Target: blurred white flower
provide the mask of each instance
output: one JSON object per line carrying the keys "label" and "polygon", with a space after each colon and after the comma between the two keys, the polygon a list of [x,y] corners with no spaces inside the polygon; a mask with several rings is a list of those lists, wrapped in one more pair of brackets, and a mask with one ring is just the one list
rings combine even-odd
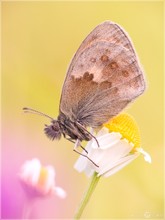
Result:
{"label": "blurred white flower", "polygon": [[94,139],[89,141],[85,149],[88,151],[88,156],[93,162],[100,167],[95,166],[91,161],[81,155],[73,167],[80,172],[85,172],[87,176],[91,176],[95,172],[100,176],[108,177],[117,172],[127,165],[141,154],[143,154],[144,158],[147,162],[151,163],[151,159],[150,155],[143,150],[140,146],[140,138],[136,123],[129,115],[125,114],[120,114],[122,115],[117,116],[103,127],[98,133],[96,137],[99,143],[99,147]]}
{"label": "blurred white flower", "polygon": [[35,158],[35,159],[30,160],[25,162],[21,168],[21,170],[19,174],[19,178],[21,182],[24,189],[28,196],[33,198],[36,197],[45,197],[51,195],[56,195],[61,198],[65,198],[66,197],[66,193],[61,187],[57,187],[55,183],[55,171],[53,167],[51,166],[42,166],[39,160]]}

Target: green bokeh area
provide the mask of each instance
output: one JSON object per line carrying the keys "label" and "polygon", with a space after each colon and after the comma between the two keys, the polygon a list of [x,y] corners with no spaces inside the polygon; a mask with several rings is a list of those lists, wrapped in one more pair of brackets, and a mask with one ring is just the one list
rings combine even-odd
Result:
{"label": "green bokeh area", "polygon": [[72,152],[73,144],[63,139],[59,142],[50,142],[42,132],[45,123],[50,123],[46,119],[32,115],[23,115],[21,108],[27,106],[39,110],[56,118],[58,114],[60,95],[65,75],[71,59],[82,41],[95,26],[106,20],[111,20],[121,25],[130,35],[145,71],[148,87],[145,93],[129,106],[125,111],[133,115],[139,126],[142,140],[142,147],[152,156],[152,164],[146,163],[142,156],[118,173],[107,179],[102,178],[99,183],[94,194],[83,215],[84,218],[122,218],[140,219],[147,218],[160,219],[164,217],[163,208],[163,181],[164,177],[163,164],[163,2],[159,1],[134,1],[79,2],[59,1],[25,2],[3,1],[1,5],[2,15],[2,117],[4,142],[2,146],[2,168],[6,170],[8,158],[11,158],[10,167],[15,167],[15,173],[25,160],[37,157],[44,162],[55,166],[57,173],[57,181],[68,193],[67,199],[56,206],[62,211],[57,213],[52,201],[48,206],[47,201],[37,204],[38,218],[72,218],[75,210],[87,185],[88,181],[85,175],[78,173],[72,168],[78,156]]}

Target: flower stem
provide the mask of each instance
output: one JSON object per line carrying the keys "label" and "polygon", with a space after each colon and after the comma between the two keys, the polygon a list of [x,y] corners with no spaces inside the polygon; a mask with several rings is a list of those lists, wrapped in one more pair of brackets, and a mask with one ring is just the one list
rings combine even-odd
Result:
{"label": "flower stem", "polygon": [[31,214],[34,201],[28,198],[27,197],[27,201],[25,201],[23,208],[22,219],[30,219]]}
{"label": "flower stem", "polygon": [[100,176],[98,177],[96,172],[95,172],[92,177],[91,180],[91,181],[85,193],[84,194],[84,195],[81,202],[75,215],[74,218],[76,220],[80,219],[81,216],[87,204],[93,193],[100,178]]}

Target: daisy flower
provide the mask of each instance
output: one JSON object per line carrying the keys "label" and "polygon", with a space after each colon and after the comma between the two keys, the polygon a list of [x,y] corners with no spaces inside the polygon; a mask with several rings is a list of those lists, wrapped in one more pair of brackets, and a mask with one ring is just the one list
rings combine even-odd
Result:
{"label": "daisy flower", "polygon": [[37,158],[34,158],[34,159],[27,161],[22,165],[21,170],[19,174],[19,178],[23,188],[28,196],[33,198],[38,197],[45,197],[51,195],[56,195],[60,198],[62,198],[62,199],[66,197],[66,192],[60,187],[56,186],[55,181],[55,171],[53,167],[49,165],[50,166],[42,166],[40,162]]}
{"label": "daisy flower", "polygon": [[[151,163],[151,158],[149,154],[143,150],[141,146],[140,135],[138,127],[134,119],[130,115],[126,114],[120,114],[112,119],[107,123],[103,125],[102,129],[97,133],[96,137],[99,143],[99,148],[97,142],[93,139],[89,141],[85,149],[88,153],[89,160],[81,155],[73,167],[79,172],[84,172],[88,176],[92,176],[96,171],[97,176],[101,176],[108,177],[117,172],[134,160],[136,158],[142,154],[147,162]],[[91,159],[97,166],[90,162]]]}

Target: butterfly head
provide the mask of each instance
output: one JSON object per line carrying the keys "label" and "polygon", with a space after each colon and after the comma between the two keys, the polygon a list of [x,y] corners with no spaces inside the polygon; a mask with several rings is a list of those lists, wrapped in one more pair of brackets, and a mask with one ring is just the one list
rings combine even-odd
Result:
{"label": "butterfly head", "polygon": [[23,109],[25,113],[31,113],[43,116],[49,118],[51,120],[51,124],[49,125],[45,125],[44,131],[47,137],[51,139],[52,140],[57,139],[58,141],[61,137],[62,132],[60,126],[59,121],[54,119],[48,115],[43,113],[31,108],[24,107]]}
{"label": "butterfly head", "polygon": [[60,126],[58,121],[56,120],[52,120],[50,125],[45,125],[44,131],[47,137],[52,140],[57,139],[58,141],[61,137],[61,133],[62,134]]}

